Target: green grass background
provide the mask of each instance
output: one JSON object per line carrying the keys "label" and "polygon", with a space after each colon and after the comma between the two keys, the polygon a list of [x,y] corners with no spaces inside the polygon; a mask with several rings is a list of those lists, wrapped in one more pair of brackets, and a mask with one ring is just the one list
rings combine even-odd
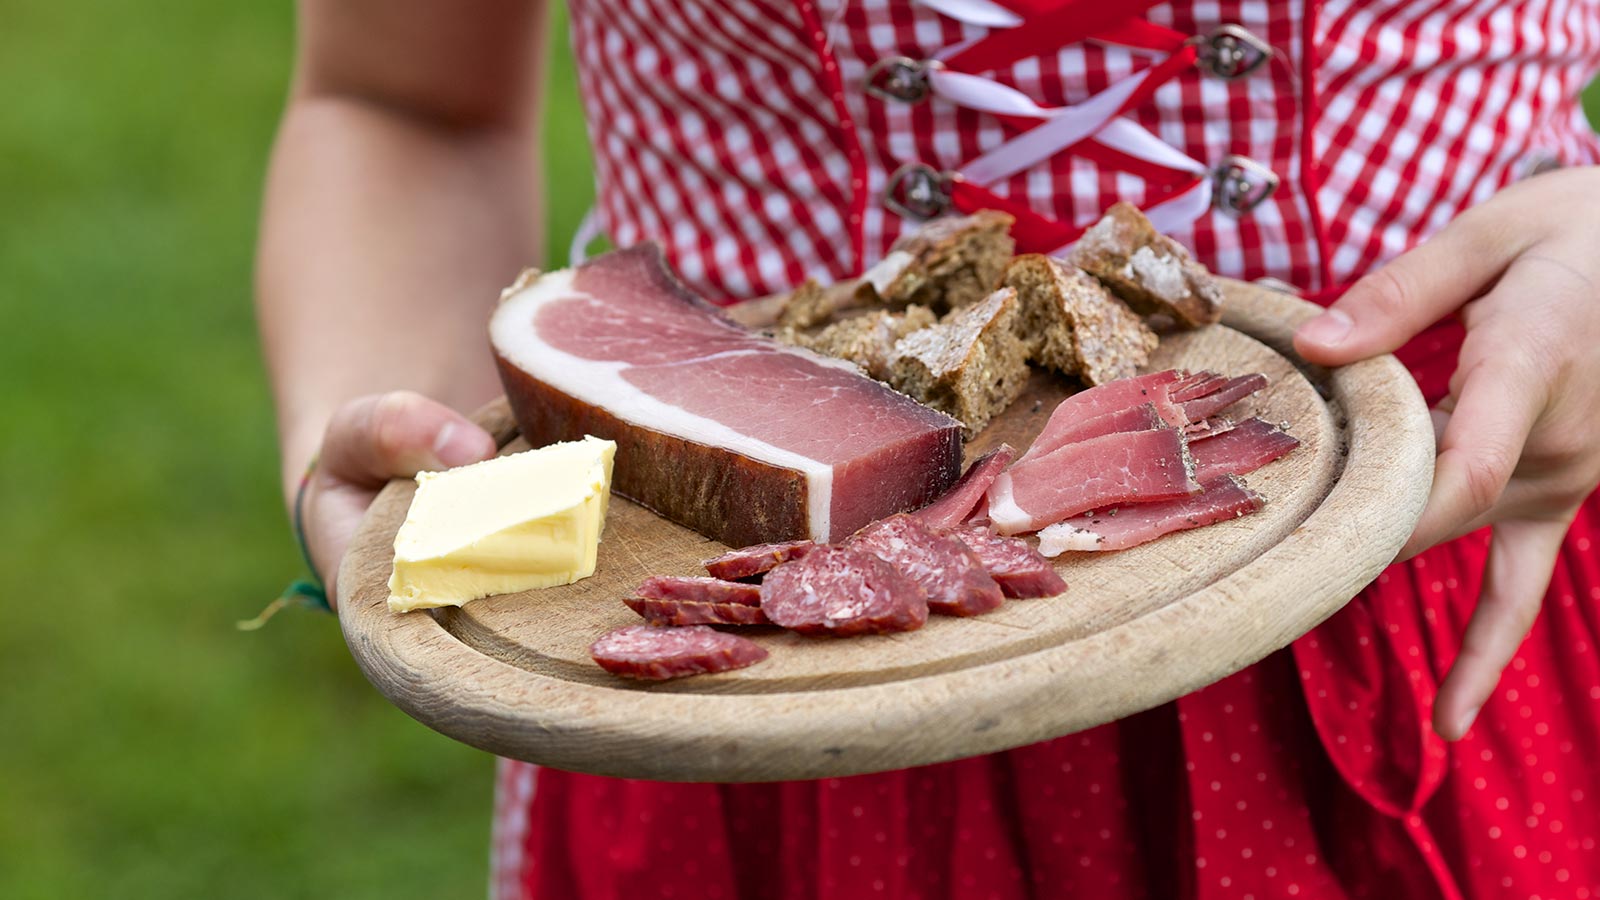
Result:
{"label": "green grass background", "polygon": [[[277,495],[273,423],[254,333],[250,278],[259,186],[291,58],[291,8],[285,3],[81,2],[0,4],[0,313],[0,578],[0,898],[439,898],[483,895],[491,782],[491,759],[417,725],[380,698],[359,676],[330,618],[288,613],[257,634],[240,634],[232,623],[259,610],[299,567]],[[546,143],[550,257],[559,260],[591,188],[562,21],[554,29]]]}

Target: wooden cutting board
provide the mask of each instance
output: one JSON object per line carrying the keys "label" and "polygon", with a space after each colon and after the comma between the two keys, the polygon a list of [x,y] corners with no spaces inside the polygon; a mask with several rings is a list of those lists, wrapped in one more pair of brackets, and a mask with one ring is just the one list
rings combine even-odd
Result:
{"label": "wooden cutting board", "polygon": [[[769,660],[744,670],[648,685],[611,677],[591,662],[586,646],[611,628],[641,621],[619,601],[649,574],[701,574],[700,562],[726,548],[619,497],[612,501],[595,576],[573,585],[479,600],[463,608],[396,615],[386,609],[393,540],[415,490],[412,480],[394,481],[380,494],[355,537],[339,574],[340,616],[348,643],[367,677],[399,707],[440,732],[491,752],[560,768],[622,777],[693,781],[754,781],[839,776],[918,765],[1010,748],[1082,730],[1159,704],[1225,677],[1280,648],[1340,608],[1392,559],[1418,519],[1431,482],[1434,432],[1411,376],[1390,356],[1327,372],[1296,361],[1288,338],[1316,307],[1248,284],[1230,283],[1224,324],[1165,338],[1150,368],[1206,368],[1230,374],[1263,371],[1273,385],[1243,405],[1272,422],[1286,422],[1303,443],[1297,451],[1247,478],[1269,503],[1261,513],[1112,554],[1069,554],[1056,561],[1070,589],[1056,598],[1010,601],[998,611],[972,619],[935,618],[917,632],[847,639],[807,638],[770,628],[745,631],[772,651]],[[1025,395],[968,447],[968,461],[1003,441],[1025,448],[1070,386],[1060,377],[1036,372]],[[502,400],[479,415],[511,450],[524,449]]]}

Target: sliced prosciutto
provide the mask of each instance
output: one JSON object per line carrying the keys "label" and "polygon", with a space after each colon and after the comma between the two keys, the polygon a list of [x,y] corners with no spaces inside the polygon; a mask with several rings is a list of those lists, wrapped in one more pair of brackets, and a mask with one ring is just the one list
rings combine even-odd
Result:
{"label": "sliced prosciutto", "polygon": [[1056,596],[1066,591],[1067,585],[1048,560],[1022,539],[998,535],[988,528],[980,526],[966,526],[950,530],[949,534],[966,544],[977,556],[980,562],[998,584],[1006,597],[1024,599]]}
{"label": "sliced prosciutto", "polygon": [[732,550],[702,563],[709,574],[716,578],[728,580],[747,578],[764,573],[786,561],[799,558],[822,545],[807,540],[764,544]]}
{"label": "sliced prosciutto", "polygon": [[515,418],[524,436],[535,446],[596,435],[618,443],[613,489],[672,519],[734,547],[772,541],[839,538],[878,518],[924,505],[942,494],[960,475],[961,424],[862,375],[852,366],[746,332],[675,280],[654,244],[600,256],[576,268],[542,275],[528,273],[507,291],[489,326],[493,349]]}
{"label": "sliced prosciutto", "polygon": [[1176,402],[1185,402],[1203,396],[1227,382],[1227,377],[1208,371],[1201,371],[1184,378],[1173,385],[1170,391],[1170,398]]}
{"label": "sliced prosciutto", "polygon": [[1190,450],[1196,465],[1196,479],[1204,483],[1224,475],[1244,475],[1284,456],[1298,447],[1300,442],[1281,428],[1258,418],[1252,418],[1239,423],[1230,429],[1198,439],[1190,437]]}
{"label": "sliced prosciutto", "polygon": [[1168,370],[1110,382],[1069,396],[1056,407],[1043,429],[1018,462],[1024,462],[1047,454],[1069,443],[1128,429],[1120,426],[1120,420],[1102,418],[1116,414],[1126,414],[1129,409],[1151,404],[1165,424],[1180,427],[1189,423],[1181,408],[1170,400],[1170,388],[1188,376],[1177,370]]}
{"label": "sliced prosciutto", "polygon": [[1216,382],[1208,383],[1203,394],[1181,403],[1182,408],[1189,421],[1197,421],[1207,418],[1240,401],[1267,386],[1268,382],[1265,376],[1258,372]]}
{"label": "sliced prosciutto", "polygon": [[1235,423],[1230,419],[1220,416],[1213,416],[1197,422],[1193,422],[1183,428],[1184,434],[1192,446],[1194,442],[1217,436],[1235,427]]}
{"label": "sliced prosciutto", "polygon": [[1052,558],[1067,551],[1116,551],[1139,545],[1174,532],[1196,528],[1251,514],[1263,508],[1265,501],[1236,476],[1224,475],[1206,484],[1203,493],[1164,502],[1131,504],[1093,512],[1046,527],[1039,534],[1039,552]]}
{"label": "sliced prosciutto", "polygon": [[917,511],[913,514],[934,529],[953,527],[967,519],[977,508],[993,481],[1015,459],[1016,451],[1008,444],[1002,444],[999,448],[976,460],[956,484],[943,496],[928,506]]}
{"label": "sliced prosciutto", "polygon": [[1193,464],[1181,431],[1173,427],[1146,431],[1116,433],[1066,445],[1033,460],[1020,462],[995,480],[988,493],[989,514],[996,530],[1007,535],[1033,531],[1086,511],[1135,502],[1150,502],[1187,496],[1201,489],[1193,477]]}

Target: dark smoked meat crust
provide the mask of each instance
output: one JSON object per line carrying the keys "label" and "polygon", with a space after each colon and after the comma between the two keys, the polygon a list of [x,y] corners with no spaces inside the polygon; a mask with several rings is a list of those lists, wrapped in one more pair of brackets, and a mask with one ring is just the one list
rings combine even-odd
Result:
{"label": "dark smoked meat crust", "polygon": [[614,630],[594,642],[590,648],[591,657],[604,669],[616,675],[643,680],[663,680],[690,675],[725,671],[745,667],[766,659],[769,652],[753,641],[704,626],[664,628],[647,625],[635,625]]}
{"label": "dark smoked meat crust", "polygon": [[800,540],[810,537],[805,513],[807,486],[804,473],[646,429],[563,393],[529,376],[498,353],[494,355],[515,418],[531,446],[577,440],[589,435],[616,441],[618,464],[614,471],[612,490],[670,519],[734,547],[776,540]]}

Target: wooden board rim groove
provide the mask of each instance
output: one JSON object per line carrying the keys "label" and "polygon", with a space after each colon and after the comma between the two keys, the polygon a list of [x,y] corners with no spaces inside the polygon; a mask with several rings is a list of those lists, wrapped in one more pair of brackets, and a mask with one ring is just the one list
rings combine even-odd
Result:
{"label": "wooden board rim groove", "polygon": [[[469,649],[429,615],[392,616],[381,602],[343,603],[340,619],[353,654],[369,680],[407,713],[445,734],[488,751],[566,769],[623,777],[687,781],[754,781],[838,776],[922,764],[1005,749],[1072,732],[1152,707],[1224,677],[1285,645],[1342,607],[1393,558],[1420,514],[1431,479],[1434,438],[1425,406],[1408,372],[1390,356],[1323,373],[1314,369],[1348,441],[1347,463],[1320,504],[1294,531],[1251,563],[1178,601],[1107,630],[1021,656],[917,679],[812,692],[720,694],[625,691],[546,678]],[[1304,301],[1233,282],[1225,324],[1260,340],[1304,368],[1291,351],[1292,327],[1319,310]],[[1250,647],[1224,660],[1173,656],[1173,643],[1149,638],[1181,633],[1183,648],[1238,645],[1245,636]],[[1235,598],[1265,593],[1308,599],[1267,618]],[[341,597],[357,597],[357,553],[350,553],[340,571]],[[729,738],[728,723],[760,719],[760,734]],[[1314,566],[1322,580],[1309,586],[1295,567]],[[1088,702],[1057,702],[1065,683]],[[365,522],[351,548],[373,540]],[[840,715],[840,708],[873,711],[864,718]],[[662,697],[670,698],[672,716],[661,716]],[[505,434],[504,420],[490,429]]]}

